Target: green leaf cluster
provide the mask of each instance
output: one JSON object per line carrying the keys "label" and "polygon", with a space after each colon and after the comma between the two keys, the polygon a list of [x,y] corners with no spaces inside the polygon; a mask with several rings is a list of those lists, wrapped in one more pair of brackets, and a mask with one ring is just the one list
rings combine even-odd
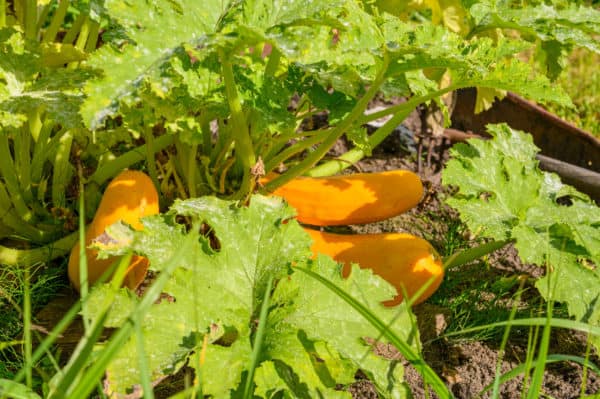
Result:
{"label": "green leaf cluster", "polygon": [[[539,150],[533,143],[531,136],[502,125],[488,125],[488,131],[492,136],[492,140],[470,140],[468,144],[456,144],[451,151],[452,158],[443,172],[443,183],[455,187],[459,190],[447,200],[448,204],[457,209],[470,230],[479,235],[497,240],[512,240],[523,262],[547,267],[547,274],[535,283],[545,299],[566,303],[570,314],[578,320],[594,325],[600,325],[600,308],[597,303],[600,296],[600,272],[597,267],[600,263],[600,208],[585,195],[562,183],[557,175],[540,170],[535,155]],[[597,336],[593,341],[597,347],[600,343]]]}
{"label": "green leaf cluster", "polygon": [[[185,253],[163,290],[163,299],[152,306],[143,319],[143,347],[149,349],[144,358],[155,382],[174,373],[185,364],[193,368],[202,394],[228,398],[244,386],[254,349],[258,318],[269,279],[274,281],[274,288],[267,293],[270,298],[264,338],[258,352],[258,366],[254,375],[255,396],[264,397],[351,397],[338,387],[353,383],[356,370],[362,369],[384,397],[407,397],[407,389],[403,382],[403,369],[398,363],[376,356],[365,338],[379,338],[380,333],[355,310],[334,293],[306,274],[293,270],[298,266],[308,268],[329,280],[363,303],[383,320],[390,322],[390,328],[414,347],[419,334],[410,327],[409,310],[403,305],[387,309],[380,303],[394,295],[394,289],[382,279],[355,266],[347,280],[341,277],[341,267],[326,256],[310,260],[310,239],[293,217],[294,211],[279,198],[253,196],[248,207],[239,207],[233,202],[207,197],[176,202],[167,214],[143,218],[144,231],[135,231],[122,224],[115,225],[107,232],[120,244],[106,253],[117,254],[130,250],[149,258],[153,272],[160,273],[164,264],[179,250],[185,237],[196,236],[197,243],[191,251]],[[133,335],[113,359],[107,370],[107,386],[112,393],[125,394],[140,380],[136,370],[139,344]],[[126,289],[121,289],[116,295],[105,323],[107,327],[119,328],[131,316],[130,312],[141,299]],[[101,310],[104,296],[112,289],[104,284],[92,292],[88,307],[93,317]],[[196,233],[201,224],[205,235]]]}

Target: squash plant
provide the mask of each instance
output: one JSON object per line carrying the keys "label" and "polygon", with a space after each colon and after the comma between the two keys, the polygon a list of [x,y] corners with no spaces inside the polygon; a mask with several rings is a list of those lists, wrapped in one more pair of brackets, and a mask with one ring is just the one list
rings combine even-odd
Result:
{"label": "squash plant", "polygon": [[[514,55],[542,43],[553,56],[578,44],[595,51],[598,12],[582,6],[528,6],[522,11],[507,4],[493,5],[489,2],[424,2],[434,13],[419,12],[420,2],[402,2],[404,13],[396,12],[392,2],[334,1],[292,1],[256,0],[235,2],[199,1],[61,1],[39,2],[22,0],[4,4],[2,10],[2,71],[0,107],[2,114],[0,200],[7,211],[0,221],[0,234],[16,244],[0,249],[0,262],[18,264],[47,260],[65,254],[76,237],[68,234],[74,227],[77,169],[81,165],[90,219],[98,204],[102,186],[128,166],[145,167],[159,191],[163,207],[175,199],[214,194],[224,198],[243,199],[254,191],[269,192],[300,175],[332,175],[369,153],[417,106],[463,87],[476,86],[493,94],[509,89],[538,102],[571,103],[543,74],[535,74],[530,64],[518,61]],[[381,91],[387,96],[406,96],[409,100],[374,114],[365,115],[369,102]],[[337,160],[322,162],[333,143],[345,134],[356,146]],[[363,127],[366,122],[389,114],[392,118],[370,136]],[[276,170],[284,172],[259,189],[255,183],[260,176]],[[327,114],[327,125],[310,128],[306,122],[315,114]],[[522,32],[520,36],[498,34],[501,30]],[[454,9],[460,26],[449,23]],[[17,250],[20,246],[34,247],[29,251]]]}
{"label": "squash plant", "polygon": [[[597,303],[600,292],[600,209],[588,196],[561,182],[557,175],[540,170],[534,156],[539,150],[534,144],[531,136],[502,125],[488,125],[488,131],[494,138],[490,141],[470,140],[468,144],[457,144],[451,151],[452,159],[447,165],[443,173],[443,184],[455,186],[459,190],[446,202],[459,211],[461,218],[475,234],[501,242],[513,242],[523,263],[538,265],[546,269],[545,275],[534,283],[545,300],[565,303],[571,317],[593,326],[600,326],[600,308]],[[600,336],[591,334],[590,340],[596,348],[600,348]]]}
{"label": "squash plant", "polygon": [[[544,76],[514,56],[541,42],[554,55],[578,43],[594,50],[598,12],[586,7],[528,7],[524,14],[505,3],[482,1],[456,2],[464,12],[461,29],[440,25],[439,12],[430,22],[422,12],[391,13],[388,2],[264,0],[231,1],[161,0],[126,0],[37,2],[26,0],[3,3],[0,12],[0,126],[0,203],[5,210],[0,221],[0,233],[13,247],[0,248],[0,263],[26,264],[66,254],[76,240],[69,223],[75,197],[66,195],[76,185],[76,175],[83,180],[91,213],[97,207],[101,185],[129,166],[146,169],[159,193],[164,207],[175,202],[169,213],[146,218],[141,232],[119,224],[108,230],[119,245],[105,250],[105,255],[119,255],[132,250],[148,258],[159,275],[167,296],[161,303],[104,285],[92,292],[87,310],[96,324],[119,328],[115,335],[124,346],[109,363],[107,384],[110,392],[125,393],[137,388],[136,375],[130,375],[131,356],[150,348],[155,351],[147,360],[153,383],[189,362],[200,378],[226,362],[232,372],[197,382],[205,392],[218,397],[254,384],[254,391],[262,396],[323,394],[328,397],[349,396],[336,390],[336,382],[348,383],[358,367],[366,372],[384,396],[403,397],[406,388],[401,382],[402,368],[373,356],[363,338],[380,334],[336,296],[292,268],[300,267],[326,277],[365,303],[415,348],[417,344],[406,303],[387,310],[379,304],[395,295],[392,287],[368,271],[354,268],[347,280],[329,258],[310,259],[310,244],[290,209],[273,197],[252,196],[248,207],[235,206],[258,190],[268,194],[301,175],[332,175],[369,153],[417,106],[463,87],[514,91],[536,101],[569,104],[569,99]],[[103,365],[73,361],[50,384],[50,397],[85,397],[90,391],[75,379],[59,379],[88,369],[100,376]],[[407,97],[407,101],[370,115],[364,112],[377,94]],[[345,134],[356,146],[337,160],[325,160],[329,148]],[[366,122],[386,116],[392,118],[370,136],[363,127]],[[196,232],[202,222],[211,227],[218,245]],[[327,125],[311,127],[307,122],[316,114],[327,114]],[[132,320],[143,320],[138,338],[130,338]],[[116,298],[107,317],[101,312],[105,299]],[[281,172],[260,188],[256,182],[273,171]],[[255,344],[258,358],[256,369],[247,364]],[[520,37],[498,34],[498,29],[522,31]],[[176,216],[183,216],[191,222],[181,226]],[[17,249],[25,245],[37,247],[29,251]],[[129,310],[143,308],[145,312],[129,314]],[[440,75],[449,77],[442,86]]]}

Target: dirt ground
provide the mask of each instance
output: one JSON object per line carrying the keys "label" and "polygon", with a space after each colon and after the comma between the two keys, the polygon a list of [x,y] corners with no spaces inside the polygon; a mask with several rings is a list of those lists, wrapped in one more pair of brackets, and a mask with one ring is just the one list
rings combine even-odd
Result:
{"label": "dirt ground", "polygon": [[[457,398],[489,398],[491,390],[480,396],[485,387],[493,383],[500,354],[500,337],[487,340],[445,338],[443,334],[447,326],[452,323],[454,315],[451,309],[436,305],[436,296],[414,308],[420,329],[425,360],[443,380]],[[438,139],[432,149],[429,166],[425,160],[418,171],[427,190],[421,206],[401,216],[379,223],[363,226],[348,226],[353,232],[362,233],[405,231],[426,237],[440,251],[447,232],[443,224],[449,220],[458,221],[457,215],[443,204],[444,190],[441,186],[441,169],[448,158],[449,143]],[[453,281],[455,289],[465,289],[484,280],[491,281],[520,276],[525,278],[526,293],[520,300],[524,302],[541,302],[532,281],[543,274],[543,270],[535,266],[521,264],[514,248],[509,247],[492,254],[485,269],[480,263],[462,267],[460,273],[451,270],[447,272],[443,285]],[[586,374],[586,388],[582,391],[584,370],[579,364],[571,362],[559,362],[547,366],[541,392],[551,398],[562,399],[580,398],[583,394],[600,394],[600,377],[588,370]],[[357,164],[357,170],[368,172],[401,168],[417,171],[418,167],[414,153],[407,151],[406,138],[403,133],[396,131],[366,159]],[[555,329],[551,337],[550,354],[564,354],[584,357],[586,352],[586,338],[584,334]],[[513,330],[501,362],[501,372],[507,372],[526,360],[528,330]],[[408,362],[403,361],[406,381],[409,385],[415,398],[427,398],[421,376]],[[523,374],[500,385],[500,397],[508,399],[522,398],[524,388]],[[377,394],[371,384],[360,374],[350,390],[355,399],[377,398]],[[411,132],[420,132],[420,119],[415,111],[405,122],[405,127]],[[379,345],[376,350],[384,357],[403,360],[401,355],[392,347]],[[331,154],[341,153],[348,144],[341,140]],[[599,358],[593,353],[590,360],[599,365]],[[424,222],[422,214],[434,215]],[[429,398],[437,397],[431,390]],[[421,158],[428,159],[425,151]],[[429,139],[423,139],[425,145]],[[484,304],[481,311],[486,311]]]}

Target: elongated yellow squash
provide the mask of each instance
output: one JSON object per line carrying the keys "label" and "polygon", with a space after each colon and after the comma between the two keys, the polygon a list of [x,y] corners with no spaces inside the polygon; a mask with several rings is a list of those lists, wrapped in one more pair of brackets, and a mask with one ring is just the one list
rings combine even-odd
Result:
{"label": "elongated yellow squash", "polygon": [[[135,229],[140,230],[144,227],[140,222],[141,217],[159,213],[158,194],[152,181],[144,172],[128,170],[122,172],[112,180],[105,190],[99,206],[92,222],[86,231],[85,240],[88,269],[88,283],[91,285],[115,262],[116,258],[97,259],[97,251],[87,248],[94,239],[102,235],[107,227],[120,220],[130,225]],[[141,256],[134,255],[128,268],[124,283],[129,288],[134,289],[143,281],[149,265],[148,259]],[[77,290],[80,290],[80,276],[79,265],[80,245],[78,241],[71,252],[68,267],[68,273],[70,280]]]}
{"label": "elongated yellow squash", "polygon": [[315,257],[319,253],[331,256],[337,262],[344,263],[343,276],[347,277],[350,272],[350,263],[358,263],[360,267],[372,269],[374,273],[386,280],[396,288],[398,295],[392,300],[383,303],[387,306],[393,306],[399,304],[403,299],[404,290],[411,299],[417,291],[429,280],[433,280],[424,292],[413,303],[421,303],[431,296],[441,284],[444,274],[443,266],[440,257],[428,241],[410,234],[398,233],[363,234],[350,235],[329,233],[305,228],[312,238],[313,242],[311,249]]}
{"label": "elongated yellow squash", "polygon": [[[405,170],[395,170],[373,173],[361,173],[320,178],[302,177],[297,178],[276,189],[272,194],[283,197],[287,202],[297,210],[297,220],[302,223],[319,226],[328,226],[369,223],[384,220],[402,213],[410,209],[418,204],[423,194],[423,187],[420,179],[415,173]],[[268,175],[264,181],[270,180],[276,175]]]}

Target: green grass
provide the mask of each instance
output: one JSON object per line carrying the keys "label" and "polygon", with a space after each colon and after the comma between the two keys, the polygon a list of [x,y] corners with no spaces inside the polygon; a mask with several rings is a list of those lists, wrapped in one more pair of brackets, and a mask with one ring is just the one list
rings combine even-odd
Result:
{"label": "green grass", "polygon": [[[23,269],[3,266],[0,270],[0,343],[12,342],[21,340],[20,336],[23,332],[24,320],[24,288],[25,274]],[[50,267],[41,265],[33,268],[32,273],[34,277],[31,282],[31,291],[29,296],[31,303],[31,311],[35,314],[61,291],[68,284],[64,272],[66,265],[54,265]],[[25,364],[21,349],[21,345],[10,345],[0,350],[0,378],[10,378]]]}
{"label": "green grass", "polygon": [[549,105],[549,111],[570,122],[582,129],[589,132],[600,138],[600,69],[596,68],[600,60],[600,54],[593,53],[580,49],[576,49],[569,58],[568,66],[558,78],[558,82],[572,98],[575,105],[575,109],[570,109]]}

